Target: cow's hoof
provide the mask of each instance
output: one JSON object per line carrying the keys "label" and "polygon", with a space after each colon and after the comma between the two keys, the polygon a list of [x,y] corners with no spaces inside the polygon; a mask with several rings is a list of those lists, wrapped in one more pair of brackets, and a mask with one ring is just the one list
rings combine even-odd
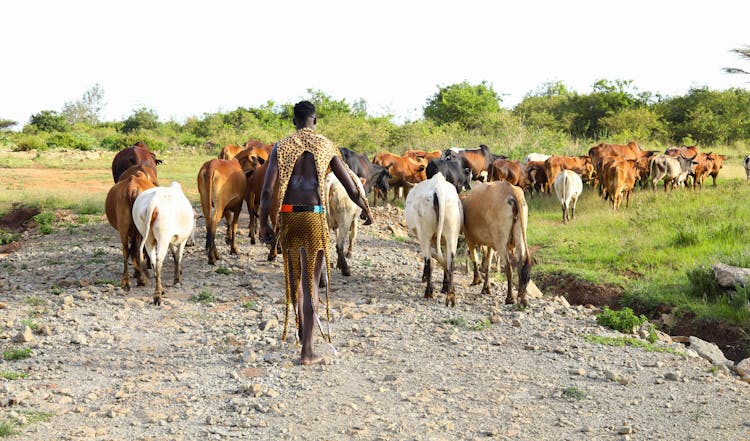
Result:
{"label": "cow's hoof", "polygon": [[345,276],[351,276],[351,270],[349,268],[345,268],[343,269],[342,270],[342,275]]}
{"label": "cow's hoof", "polygon": [[256,243],[256,239],[253,237],[251,237],[250,242],[251,245],[255,245]]}
{"label": "cow's hoof", "polygon": [[516,299],[513,297],[507,296],[505,299],[505,304],[510,305],[514,304],[516,303]]}
{"label": "cow's hoof", "polygon": [[161,296],[154,296],[153,302],[155,306],[161,306],[162,302],[162,300]]}
{"label": "cow's hoof", "polygon": [[456,303],[456,300],[455,293],[448,293],[446,297],[445,306],[455,307]]}
{"label": "cow's hoof", "polygon": [[428,299],[432,299],[434,297],[432,291],[433,290],[427,290],[429,291],[425,291],[424,298]]}
{"label": "cow's hoof", "polygon": [[481,292],[482,295],[490,295],[491,293],[489,287],[484,287]]}

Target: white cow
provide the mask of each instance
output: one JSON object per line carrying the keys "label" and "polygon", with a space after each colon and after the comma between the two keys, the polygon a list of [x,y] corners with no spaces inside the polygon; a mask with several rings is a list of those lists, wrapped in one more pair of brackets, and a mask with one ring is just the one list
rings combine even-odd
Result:
{"label": "white cow", "polygon": [[537,153],[530,153],[525,157],[524,161],[524,165],[527,164],[531,161],[543,162],[547,160],[550,156],[550,155],[543,154]]}
{"label": "white cow", "polygon": [[655,187],[657,182],[663,179],[666,192],[669,186],[670,191],[678,186],[683,185],[692,167],[696,163],[692,158],[688,158],[681,154],[679,156],[673,157],[666,155],[653,156],[649,161],[650,174],[652,183],[652,188],[655,192]]}
{"label": "white cow", "polygon": [[[326,178],[326,186],[325,193],[327,200],[327,210],[326,215],[329,228],[334,231],[336,245],[337,259],[337,266],[342,272],[343,276],[350,276],[351,272],[346,258],[351,258],[352,249],[357,235],[357,220],[361,213],[362,209],[353,201],[349,197],[344,187],[333,173],[329,173]],[[358,187],[361,194],[365,194],[361,181],[356,176],[352,176],[352,179]],[[346,253],[343,252],[347,237],[349,241]]]}
{"label": "white cow", "polygon": [[161,280],[161,271],[168,249],[172,254],[175,266],[174,273],[174,284],[181,283],[181,262],[185,244],[191,236],[195,225],[193,208],[183,192],[179,183],[173,182],[169,187],[155,187],[141,193],[134,202],[132,213],[134,222],[143,238],[139,252],[141,256],[145,247],[155,273],[156,285],[153,298],[155,305],[160,305],[163,291]]}
{"label": "white cow", "polygon": [[554,182],[554,187],[556,195],[562,206],[562,219],[565,224],[570,218],[575,218],[575,209],[577,201],[582,192],[583,188],[581,177],[576,173],[570,170],[562,170],[557,175]]}
{"label": "white cow", "polygon": [[743,162],[747,177],[747,181],[750,182],[750,155],[748,155],[744,158],[744,162]]}
{"label": "white cow", "polygon": [[[454,262],[458,240],[463,221],[463,210],[455,187],[446,180],[442,173],[437,173],[431,178],[415,185],[411,190],[406,198],[404,211],[408,228],[416,236],[419,241],[424,261],[424,267],[422,281],[427,283],[425,294],[425,298],[433,298],[433,290],[431,278],[431,257],[435,257],[444,269],[444,275],[441,292],[446,293],[446,305],[455,306],[456,301],[453,283]],[[445,242],[445,252],[441,249]]]}

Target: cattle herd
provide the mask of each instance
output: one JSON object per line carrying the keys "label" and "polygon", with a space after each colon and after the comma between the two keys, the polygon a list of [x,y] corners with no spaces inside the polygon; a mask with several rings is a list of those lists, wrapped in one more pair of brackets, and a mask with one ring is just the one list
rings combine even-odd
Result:
{"label": "cattle herd", "polygon": [[[426,283],[425,297],[432,298],[431,261],[434,257],[444,269],[441,291],[446,294],[445,305],[455,305],[456,297],[453,285],[453,272],[460,234],[463,234],[474,272],[473,286],[484,281],[482,292],[489,294],[489,273],[494,256],[504,269],[508,282],[506,303],[516,303],[516,298],[511,280],[514,266],[518,274],[518,303],[526,305],[526,287],[530,278],[531,259],[526,239],[528,216],[527,195],[555,193],[561,205],[563,223],[574,219],[576,203],[586,183],[616,210],[629,204],[631,193],[638,184],[655,190],[661,180],[666,192],[680,186],[700,187],[710,175],[714,184],[725,159],[723,155],[699,152],[696,146],[668,148],[664,153],[642,150],[636,142],[623,145],[600,144],[590,148],[585,156],[553,156],[537,153],[529,154],[522,162],[492,153],[485,144],[473,149],[452,148],[442,151],[410,150],[401,155],[380,151],[372,159],[346,148],[340,149],[343,158],[353,174],[359,177],[360,192],[372,196],[372,204],[387,203],[389,190],[393,191],[392,201],[403,197],[405,221],[410,231],[419,241],[424,264],[422,281]],[[122,289],[130,289],[129,265],[132,261],[137,285],[145,285],[149,268],[154,270],[156,281],[153,302],[159,306],[162,298],[161,267],[169,249],[175,262],[174,283],[181,280],[181,259],[185,245],[191,239],[195,225],[192,207],[178,183],[159,188],[156,165],[160,162],[144,143],[138,143],[119,152],[112,161],[113,185],[106,197],[106,214],[110,224],[119,232],[123,258]],[[220,259],[215,242],[217,226],[224,217],[227,227],[226,241],[232,254],[238,254],[236,238],[239,216],[244,205],[248,209],[250,243],[256,244],[258,212],[267,163],[273,145],[251,140],[243,145],[226,145],[216,158],[205,162],[198,172],[197,182],[206,230],[205,246],[208,262],[211,266]],[[348,263],[356,237],[359,207],[351,201],[333,173],[326,179],[327,215],[329,226],[334,232],[337,267],[347,276],[352,274]],[[750,183],[750,158],[748,154],[743,163]],[[269,248],[269,260],[276,258],[278,244]]]}

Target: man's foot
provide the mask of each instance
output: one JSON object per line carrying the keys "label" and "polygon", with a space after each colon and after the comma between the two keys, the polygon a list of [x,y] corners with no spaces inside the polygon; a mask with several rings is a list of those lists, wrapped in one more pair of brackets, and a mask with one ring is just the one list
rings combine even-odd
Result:
{"label": "man's foot", "polygon": [[314,355],[308,357],[304,357],[304,356],[300,358],[300,365],[307,365],[320,364],[324,363],[324,357],[316,355],[312,354]]}

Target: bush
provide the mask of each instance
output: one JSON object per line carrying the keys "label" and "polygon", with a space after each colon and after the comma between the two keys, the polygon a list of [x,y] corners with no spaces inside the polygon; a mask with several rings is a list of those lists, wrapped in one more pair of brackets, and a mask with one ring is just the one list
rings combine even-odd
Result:
{"label": "bush", "polygon": [[71,149],[85,151],[93,150],[96,147],[97,143],[96,139],[84,132],[59,132],[61,133],[56,133],[50,136],[47,141],[47,147],[52,148]]}
{"label": "bush", "polygon": [[39,151],[46,151],[48,147],[46,140],[46,136],[42,135],[20,135],[16,140],[13,150],[18,152],[25,151],[30,151],[34,150]]}
{"label": "bush", "polygon": [[142,133],[135,133],[127,134],[118,133],[105,136],[101,141],[100,145],[104,149],[112,151],[119,151],[125,148],[133,146],[139,141],[146,143],[151,151],[161,151],[165,150],[167,146],[165,141]]}
{"label": "bush", "polygon": [[636,316],[631,308],[626,307],[618,311],[611,310],[609,307],[605,306],[602,312],[597,314],[596,318],[598,325],[606,326],[624,333],[632,333],[644,323],[648,320],[644,315]]}

